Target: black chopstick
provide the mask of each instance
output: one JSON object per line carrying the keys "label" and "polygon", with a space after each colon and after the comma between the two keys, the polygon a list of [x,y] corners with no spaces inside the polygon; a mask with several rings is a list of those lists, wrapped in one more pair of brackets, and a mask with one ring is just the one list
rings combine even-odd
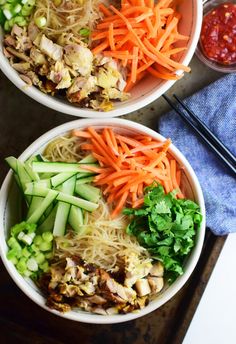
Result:
{"label": "black chopstick", "polygon": [[182,102],[177,96],[178,95],[173,94],[173,96],[177,101],[186,111],[191,118],[196,121],[196,123],[203,134],[205,134],[214,144],[216,148],[222,152],[227,159],[230,159],[233,164],[236,164],[236,159],[235,157],[228,149],[223,143],[223,142],[218,139],[211,131],[201,120],[196,114],[192,112],[193,111]]}
{"label": "black chopstick", "polygon": [[[202,139],[223,162],[227,165],[234,174],[235,175],[236,174],[235,161],[236,160],[230,151],[230,156],[232,156],[232,158],[228,159],[224,156],[227,155],[228,157],[228,154],[224,149],[225,146],[222,143],[220,151],[215,145],[215,141],[209,136],[209,132],[207,136],[202,132],[202,128],[199,124],[198,120],[196,116],[192,117],[187,116],[184,112],[180,111],[174,103],[165,95],[163,95],[163,97],[172,108],[178,113],[185,123],[186,123],[192,127]],[[189,109],[185,105],[184,109],[188,112]],[[218,144],[220,145],[221,141],[217,139]],[[207,129],[210,131],[208,127]],[[233,159],[233,161],[229,161]],[[185,109],[187,108],[188,110]]]}

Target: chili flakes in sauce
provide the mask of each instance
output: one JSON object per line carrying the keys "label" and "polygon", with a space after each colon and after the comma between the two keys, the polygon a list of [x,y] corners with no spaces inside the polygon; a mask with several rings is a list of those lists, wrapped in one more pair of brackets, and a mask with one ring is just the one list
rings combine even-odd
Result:
{"label": "chili flakes in sauce", "polygon": [[201,44],[203,50],[205,55],[210,59],[222,64],[227,65],[236,63],[236,4],[230,3],[224,3],[213,9],[208,13],[204,16],[200,40]]}

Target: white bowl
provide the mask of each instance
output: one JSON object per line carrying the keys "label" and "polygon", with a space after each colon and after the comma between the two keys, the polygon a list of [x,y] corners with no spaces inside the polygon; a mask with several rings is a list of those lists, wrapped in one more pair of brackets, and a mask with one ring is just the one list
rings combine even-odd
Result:
{"label": "white bowl", "polygon": [[[172,285],[168,287],[158,296],[143,309],[136,313],[113,315],[106,316],[89,313],[81,310],[77,311],[73,311],[63,314],[48,308],[45,304],[45,299],[41,293],[33,283],[29,280],[24,279],[17,271],[14,265],[6,258],[7,248],[6,240],[9,228],[16,223],[21,221],[20,215],[21,203],[20,194],[14,181],[12,172],[9,172],[4,181],[0,191],[0,251],[3,262],[7,270],[12,278],[21,290],[31,299],[41,307],[53,313],[65,318],[82,322],[103,324],[118,323],[132,320],[145,315],[153,311],[162,305],[174,296],[183,286],[190,276],[199,258],[203,243],[205,231],[205,208],[202,190],[195,174],[189,163],[177,148],[171,145],[170,152],[184,169],[184,191],[188,197],[196,201],[200,206],[203,217],[201,227],[196,237],[196,244],[186,261],[184,274],[178,278]],[[85,128],[91,125],[98,128],[107,127],[111,127],[115,128],[124,134],[138,133],[148,135],[157,140],[163,141],[165,138],[154,131],[144,126],[128,120],[120,119],[99,119],[95,121],[94,119],[84,119],[70,122],[57,127],[51,130],[39,138],[24,151],[20,157],[23,161],[35,154],[41,152],[48,143],[55,138],[65,134],[75,128]]]}
{"label": "white bowl", "polygon": [[[127,114],[143,107],[160,97],[163,94],[176,82],[172,80],[168,81],[162,81],[151,76],[149,76],[144,79],[133,88],[130,99],[124,102],[117,102],[114,109],[108,112],[100,112],[90,109],[79,108],[79,107],[69,103],[66,99],[64,100],[45,94],[35,87],[26,87],[26,85],[21,79],[18,74],[10,65],[7,58],[3,55],[1,43],[0,48],[0,67],[3,72],[19,89],[32,98],[42,104],[57,111],[68,114],[80,117],[99,118],[108,118]],[[200,33],[202,20],[202,1],[198,0],[183,0],[179,7],[179,11],[182,15],[180,23],[180,30],[181,34],[190,36],[186,51],[179,55],[179,61],[185,65],[188,65],[195,51]],[[2,41],[2,32],[0,32],[0,41]]]}

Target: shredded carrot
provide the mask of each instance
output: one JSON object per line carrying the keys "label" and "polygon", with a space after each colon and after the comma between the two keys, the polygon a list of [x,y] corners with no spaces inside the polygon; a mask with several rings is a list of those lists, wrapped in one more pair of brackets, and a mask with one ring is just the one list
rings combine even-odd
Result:
{"label": "shredded carrot", "polygon": [[138,56],[139,48],[135,46],[133,48],[133,55],[134,57],[132,62],[131,73],[131,80],[134,84],[136,82],[137,70],[138,60]]}
{"label": "shredded carrot", "polygon": [[[81,149],[86,150],[91,150],[93,147],[94,146],[88,143],[84,143],[82,144],[81,145]],[[75,136],[77,136],[76,134]]]}
{"label": "shredded carrot", "polygon": [[90,148],[91,153],[97,160],[100,166],[92,166],[88,164],[83,165],[84,169],[98,174],[94,178],[94,184],[102,188],[104,196],[113,209],[112,216],[114,217],[119,214],[126,203],[135,208],[139,207],[143,203],[144,193],[144,188],[156,181],[162,185],[167,193],[177,188],[178,192],[177,197],[183,198],[184,196],[180,188],[181,182],[181,171],[176,161],[169,152],[169,148],[171,144],[170,138],[163,142],[159,142],[148,136],[143,135],[129,136],[122,135],[116,132],[111,128],[106,128],[102,130],[96,130],[92,126],[83,131],[79,130],[71,132],[73,136],[85,138],[86,142],[82,144],[86,149]]}
{"label": "shredded carrot", "polygon": [[171,178],[173,183],[173,187],[177,190],[178,190],[178,194],[176,194],[180,197],[178,198],[183,198],[183,195],[179,188],[179,186],[176,179],[176,160],[172,159],[171,161],[170,159],[170,168]]}
{"label": "shredded carrot", "polygon": [[94,55],[101,53],[105,56],[109,56],[120,62],[127,70],[127,77],[125,91],[127,92],[148,73],[159,79],[168,80],[179,80],[182,76],[175,72],[181,70],[185,72],[189,72],[190,68],[178,62],[181,56],[180,53],[186,50],[186,41],[190,38],[182,35],[178,32],[181,16],[176,10],[178,3],[172,0],[164,0],[158,1],[156,5],[154,0],[122,0],[119,11],[115,6],[111,5],[107,7],[103,4],[98,5],[100,10],[104,16],[97,25],[91,36],[93,47],[92,51]]}
{"label": "shredded carrot", "polygon": [[180,187],[181,173],[181,171],[179,170],[177,170],[176,175],[176,180],[179,187]]}
{"label": "shredded carrot", "polygon": [[116,207],[113,211],[111,215],[112,218],[116,217],[121,211],[125,203],[128,196],[128,191],[124,192],[118,203]]}
{"label": "shredded carrot", "polygon": [[91,138],[91,135],[87,132],[80,130],[76,130],[76,129],[72,131],[72,136],[75,136],[85,138]]}
{"label": "shredded carrot", "polygon": [[92,53],[95,55],[100,53],[108,47],[109,45],[108,41],[107,40],[103,42],[97,46],[92,50]]}
{"label": "shredded carrot", "polygon": [[108,17],[112,15],[112,14],[108,8],[107,10],[107,7],[102,3],[99,4],[99,9],[104,15]]}
{"label": "shredded carrot", "polygon": [[114,40],[113,25],[113,23],[111,23],[109,27],[109,34],[108,38],[109,36],[109,41],[110,47],[112,51],[116,50]]}
{"label": "shredded carrot", "polygon": [[140,199],[136,201],[133,203],[133,208],[138,208],[139,207],[143,204],[144,200],[142,199]]}

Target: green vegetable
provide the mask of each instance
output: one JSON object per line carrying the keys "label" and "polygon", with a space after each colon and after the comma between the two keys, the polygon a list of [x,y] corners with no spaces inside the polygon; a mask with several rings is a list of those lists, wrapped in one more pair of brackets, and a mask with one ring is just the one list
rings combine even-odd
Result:
{"label": "green vegetable", "polygon": [[11,228],[11,232],[12,236],[16,236],[21,232],[23,231],[26,234],[34,233],[36,229],[36,225],[32,223],[30,224],[24,221],[20,223],[15,225]]}
{"label": "green vegetable", "polygon": [[36,235],[36,231],[37,227],[35,224],[31,224],[24,222],[20,222],[22,223],[17,224],[11,228],[10,233],[11,236],[7,242],[9,247],[9,251],[7,253],[7,257],[16,267],[20,274],[21,274],[25,277],[37,278],[40,273],[47,271],[49,265],[48,264],[47,260],[53,257],[52,247],[53,249],[53,236],[51,232],[45,232],[41,235]]}
{"label": "green vegetable", "polygon": [[194,245],[195,235],[200,226],[202,219],[199,206],[193,201],[185,199],[175,199],[175,192],[165,194],[162,186],[155,183],[151,186],[145,189],[144,206],[139,209],[134,209],[126,208],[123,212],[128,215],[134,215],[127,229],[127,233],[136,236],[140,244],[147,249],[153,258],[161,261],[164,265],[167,277],[169,282],[173,282],[179,275],[183,274],[183,266],[185,257],[188,255]]}
{"label": "green vegetable", "polygon": [[37,17],[35,20],[35,24],[40,28],[44,27],[46,25],[47,21],[48,20],[44,17]]}
{"label": "green vegetable", "polygon": [[16,24],[23,27],[27,25],[28,22],[35,5],[35,0],[0,0],[0,25],[5,28],[3,29],[6,31],[10,31],[14,24]]}
{"label": "green vegetable", "polygon": [[82,28],[82,30],[81,28],[79,32],[81,36],[88,37],[90,34],[90,30],[86,28]]}

